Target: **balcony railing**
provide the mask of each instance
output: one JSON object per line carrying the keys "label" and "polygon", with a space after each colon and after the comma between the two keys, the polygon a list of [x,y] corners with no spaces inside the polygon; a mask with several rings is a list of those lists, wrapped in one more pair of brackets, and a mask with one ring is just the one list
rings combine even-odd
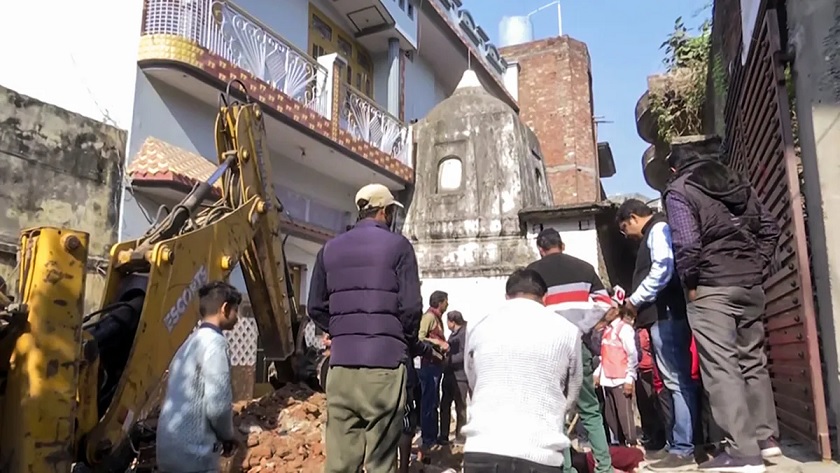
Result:
{"label": "balcony railing", "polygon": [[323,91],[326,84],[327,71],[319,64],[237,6],[230,2],[207,0],[147,0],[143,35],[175,35],[192,41],[240,68],[247,71],[293,99],[322,114],[326,114],[329,105],[325,103]]}
{"label": "balcony railing", "polygon": [[393,156],[410,166],[405,157],[407,147],[408,129],[402,122],[380,107],[355,88],[346,84],[341,84],[340,89],[339,104],[341,108],[339,113],[340,127],[351,134],[354,138],[368,142],[385,153]]}
{"label": "balcony railing", "polygon": [[[387,154],[410,166],[409,133],[405,124],[391,115],[353,87],[343,84],[335,91],[331,90],[334,71],[328,62],[315,60],[230,1],[220,0],[146,0],[143,35],[174,35],[191,41],[269,84],[283,93],[329,119],[338,115],[340,127],[357,139],[365,141]],[[331,104],[333,93],[339,94],[338,109],[334,115]]]}

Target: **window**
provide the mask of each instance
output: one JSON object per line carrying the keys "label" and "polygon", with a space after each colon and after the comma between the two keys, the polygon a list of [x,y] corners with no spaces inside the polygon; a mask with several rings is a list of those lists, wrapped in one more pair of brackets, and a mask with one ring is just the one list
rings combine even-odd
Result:
{"label": "window", "polygon": [[454,191],[461,188],[463,177],[463,168],[461,159],[452,156],[442,159],[438,166],[438,192]]}
{"label": "window", "polygon": [[399,8],[405,11],[406,7],[406,1],[404,0],[399,0],[398,2]]}
{"label": "window", "polygon": [[309,34],[310,51],[315,58],[325,55],[335,53],[340,54],[348,64],[340,70],[341,80],[345,83],[357,89],[363,94],[369,97],[373,96],[373,64],[367,51],[359,44],[352,40],[353,36],[344,31],[334,22],[316,8],[310,4],[310,14],[311,20]]}
{"label": "window", "polygon": [[414,7],[413,3],[409,2],[407,12],[408,16],[410,19],[414,19],[414,11],[415,7]]}

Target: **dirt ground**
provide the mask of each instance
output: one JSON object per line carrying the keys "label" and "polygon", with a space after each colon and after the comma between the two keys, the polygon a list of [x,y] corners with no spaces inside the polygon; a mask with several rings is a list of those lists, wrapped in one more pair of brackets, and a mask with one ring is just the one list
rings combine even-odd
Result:
{"label": "dirt ground", "polygon": [[[236,427],[248,438],[246,448],[235,453],[232,457],[223,460],[222,471],[229,473],[312,473],[323,471],[325,459],[324,429],[326,421],[326,399],[324,394],[313,391],[305,385],[288,384],[282,388],[258,399],[239,402],[234,405]],[[410,471],[415,472],[437,473],[452,469],[460,472],[462,453],[460,446],[438,447],[427,453],[424,462],[414,460]]]}

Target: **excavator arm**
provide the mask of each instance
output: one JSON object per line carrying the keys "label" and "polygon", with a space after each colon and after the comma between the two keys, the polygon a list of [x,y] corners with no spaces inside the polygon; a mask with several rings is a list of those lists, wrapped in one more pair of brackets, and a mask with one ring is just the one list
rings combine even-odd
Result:
{"label": "excavator arm", "polygon": [[[30,290],[20,292],[30,325],[15,327],[24,334],[13,337],[7,384],[18,390],[10,397],[7,386],[0,418],[0,439],[19,433],[32,434],[10,447],[0,443],[0,472],[35,471],[70,471],[58,466],[75,459],[100,472],[124,468],[136,452],[132,440],[141,421],[153,407],[155,394],[174,354],[196,326],[199,317],[197,291],[205,283],[226,278],[239,263],[267,357],[287,360],[295,351],[292,323],[296,317],[280,231],[281,207],[274,190],[262,112],[256,104],[231,101],[229,92],[222,96],[216,123],[216,144],[219,167],[207,181],[199,184],[161,221],[156,223],[139,239],[117,243],[111,249],[101,310],[82,318],[78,309],[84,293],[84,264],[87,234],[48,228],[25,231],[28,245],[34,251],[33,262],[20,273]],[[53,386],[54,394],[42,398],[34,397],[40,386],[50,386],[51,366],[79,368],[70,374],[60,371],[60,387]],[[55,273],[72,275],[77,284],[36,284]],[[61,333],[43,333],[33,320],[56,324],[61,317]],[[61,232],[76,238],[73,252],[67,251]],[[38,357],[41,364],[23,367],[19,361]],[[58,296],[76,310],[59,311]],[[48,407],[41,402],[55,397],[67,401]],[[52,420],[71,424],[56,433]],[[205,205],[217,188],[222,196],[214,203]],[[33,246],[32,238],[40,236],[42,246]],[[52,257],[60,250],[64,259]],[[1,334],[15,334],[7,328]],[[67,453],[58,459],[56,452]]]}

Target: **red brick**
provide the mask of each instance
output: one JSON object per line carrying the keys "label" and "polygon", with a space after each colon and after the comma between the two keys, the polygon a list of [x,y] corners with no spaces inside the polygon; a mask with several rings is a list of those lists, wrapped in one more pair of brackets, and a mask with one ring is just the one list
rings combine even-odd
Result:
{"label": "red brick", "polygon": [[596,127],[594,122],[590,59],[586,44],[565,35],[504,48],[500,52],[508,62],[518,62],[520,67],[519,92],[520,117],[535,133],[539,139],[546,166],[547,180],[551,188],[555,205],[595,202],[600,200],[600,184],[598,175]]}

